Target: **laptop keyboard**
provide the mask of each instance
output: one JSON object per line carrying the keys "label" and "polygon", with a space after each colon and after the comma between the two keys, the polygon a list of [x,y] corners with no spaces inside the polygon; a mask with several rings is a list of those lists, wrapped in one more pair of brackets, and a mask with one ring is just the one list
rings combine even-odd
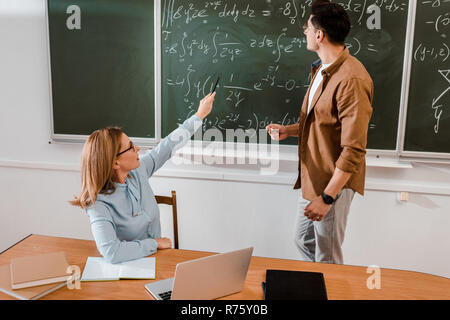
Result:
{"label": "laptop keyboard", "polygon": [[159,293],[159,295],[162,299],[163,300],[170,300],[172,292],[173,291],[166,291],[168,292]]}

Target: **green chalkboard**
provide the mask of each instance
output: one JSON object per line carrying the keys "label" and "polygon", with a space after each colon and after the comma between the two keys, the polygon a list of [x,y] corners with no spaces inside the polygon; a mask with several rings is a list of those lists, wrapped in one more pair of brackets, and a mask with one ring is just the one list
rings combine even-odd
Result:
{"label": "green chalkboard", "polygon": [[52,96],[53,131],[55,135],[88,135],[98,128],[109,126],[121,126],[130,137],[155,138],[154,30],[154,1],[137,0],[48,0],[48,16]]}
{"label": "green chalkboard", "polygon": [[[96,129],[112,125],[121,126],[130,137],[159,138],[157,127],[161,127],[161,136],[165,136],[196,111],[200,99],[210,91],[216,80],[220,76],[214,110],[203,123],[203,132],[214,127],[226,139],[226,129],[242,129],[248,142],[270,143],[264,129],[268,123],[292,124],[298,121],[300,107],[310,81],[310,65],[319,57],[306,49],[306,40],[301,28],[309,16],[311,0],[238,1],[234,0],[209,1],[203,0],[48,0],[48,18],[51,77],[53,135],[87,135]],[[403,154],[450,154],[450,114],[448,110],[450,86],[450,46],[447,39],[450,26],[450,1],[416,1],[415,16],[408,16],[410,1],[344,0],[338,1],[349,13],[353,27],[345,42],[351,53],[363,63],[374,81],[373,113],[368,132],[368,150],[395,150]],[[408,93],[404,95],[406,117],[399,122],[405,60],[411,59],[411,69],[405,79],[409,82]],[[406,48],[406,33],[408,22],[415,21],[411,48]],[[155,53],[161,54],[161,79],[155,79]],[[79,27],[75,27],[73,6],[79,9]],[[157,114],[155,100],[161,94],[161,115]],[[155,46],[155,32],[160,32],[161,44]],[[160,16],[160,25],[155,26],[155,9]],[[155,84],[161,81],[161,92],[155,93]],[[282,143],[297,144],[295,137]],[[373,4],[378,5],[379,11],[370,9]],[[379,25],[373,28],[374,16]],[[404,147],[398,151],[397,142]]]}
{"label": "green chalkboard", "polygon": [[[267,135],[258,133],[269,123],[280,123],[286,125],[298,122],[300,107],[310,81],[311,63],[319,57],[306,49],[306,40],[301,28],[309,16],[311,1],[285,0],[259,1],[245,1],[163,0],[161,4],[162,104],[162,136],[166,135],[185,119],[195,112],[200,99],[209,92],[220,74],[221,80],[218,86],[214,110],[204,123],[203,130],[216,128],[226,137],[226,129],[240,129],[254,134],[260,143],[268,142]],[[396,150],[408,11],[408,1],[381,2],[377,1],[336,1],[342,4],[351,17],[352,30],[347,39],[347,45],[351,53],[363,63],[374,80],[375,93],[373,106],[374,110],[368,134],[368,149]],[[380,29],[368,29],[367,20],[374,14],[367,12],[368,7],[375,3],[380,5]],[[287,144],[297,144],[296,138],[290,138]]]}
{"label": "green chalkboard", "polygon": [[419,1],[417,5],[412,57],[411,75],[406,124],[404,151],[418,152],[450,153],[450,43],[448,38],[450,27],[450,2],[442,1]]}

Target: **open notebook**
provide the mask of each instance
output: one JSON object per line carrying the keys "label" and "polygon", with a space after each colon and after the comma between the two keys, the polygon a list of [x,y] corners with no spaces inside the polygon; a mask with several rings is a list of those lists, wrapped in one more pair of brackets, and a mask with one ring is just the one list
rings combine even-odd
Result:
{"label": "open notebook", "polygon": [[145,258],[114,264],[107,263],[104,258],[94,257],[88,257],[81,279],[81,281],[107,281],[125,279],[155,279],[156,271],[156,257]]}

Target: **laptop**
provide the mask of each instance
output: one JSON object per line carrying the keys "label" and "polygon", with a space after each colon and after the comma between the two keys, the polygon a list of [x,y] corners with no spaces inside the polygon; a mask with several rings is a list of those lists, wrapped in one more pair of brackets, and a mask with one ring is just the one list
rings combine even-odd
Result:
{"label": "laptop", "polygon": [[175,277],[146,284],[145,287],[156,300],[207,300],[214,299],[235,293],[240,292],[243,288],[253,250],[253,247],[243,249],[214,255],[177,264],[175,272]]}

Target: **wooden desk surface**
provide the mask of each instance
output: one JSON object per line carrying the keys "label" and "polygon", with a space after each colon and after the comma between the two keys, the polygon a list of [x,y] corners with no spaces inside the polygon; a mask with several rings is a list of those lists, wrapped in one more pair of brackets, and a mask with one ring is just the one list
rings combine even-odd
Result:
{"label": "wooden desk surface", "polygon": [[[381,269],[381,289],[368,289],[366,283],[370,274],[366,273],[366,267],[314,263],[292,260],[252,257],[244,288],[241,292],[224,298],[234,300],[258,300],[263,299],[263,294],[261,282],[265,280],[266,269],[294,270],[323,272],[329,299],[450,299],[450,279],[422,273],[388,269]],[[81,282],[81,290],[69,290],[66,286],[43,297],[42,300],[67,299],[118,299],[149,300],[154,298],[143,288],[146,283],[173,277],[177,263],[214,254],[205,252],[169,249],[159,251],[155,254],[157,263],[156,280],[126,280],[102,282]],[[65,251],[69,264],[79,266],[82,273],[88,256],[100,256],[94,241],[32,235],[0,254],[0,265],[8,264],[12,258],[59,251]],[[15,299],[10,296],[0,292],[0,299]]]}

